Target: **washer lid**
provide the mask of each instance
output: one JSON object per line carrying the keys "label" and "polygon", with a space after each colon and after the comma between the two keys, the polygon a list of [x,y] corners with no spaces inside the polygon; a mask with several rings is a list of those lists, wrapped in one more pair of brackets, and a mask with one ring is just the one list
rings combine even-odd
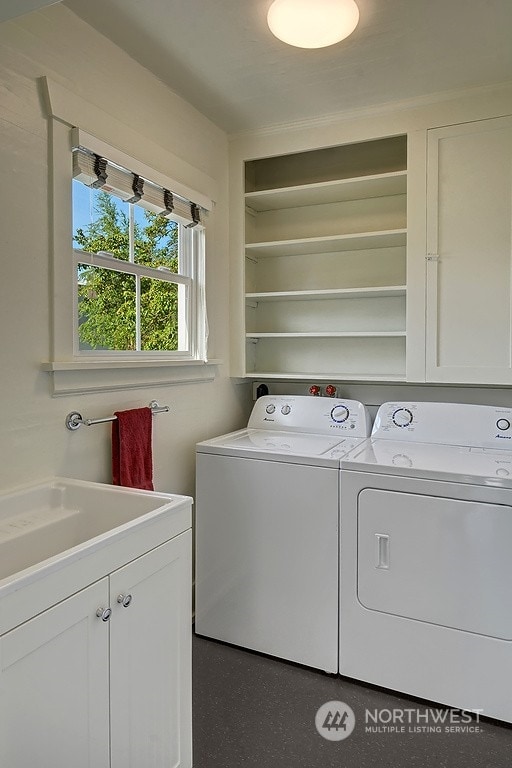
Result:
{"label": "washer lid", "polygon": [[265,429],[249,429],[249,428],[196,444],[197,452],[252,458],[285,462],[311,464],[338,468],[341,459],[364,442],[365,438],[349,438],[341,439],[337,436],[327,436],[296,432],[272,431]]}
{"label": "washer lid", "polygon": [[408,442],[373,438],[364,442],[360,450],[356,450],[341,461],[341,468],[359,471],[417,477],[500,487],[512,487],[512,452],[507,450]]}

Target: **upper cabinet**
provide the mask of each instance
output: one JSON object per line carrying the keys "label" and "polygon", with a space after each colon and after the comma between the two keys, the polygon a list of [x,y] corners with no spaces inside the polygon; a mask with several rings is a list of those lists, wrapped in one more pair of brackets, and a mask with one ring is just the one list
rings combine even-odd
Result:
{"label": "upper cabinet", "polygon": [[407,144],[404,135],[245,162],[245,257],[246,341],[245,374],[256,377],[297,379],[312,377],[316,379],[346,378],[357,380],[405,380],[407,189]]}
{"label": "upper cabinet", "polygon": [[502,117],[436,129],[428,131],[427,200],[427,256],[426,381],[485,384],[512,384],[512,133],[512,117]]}

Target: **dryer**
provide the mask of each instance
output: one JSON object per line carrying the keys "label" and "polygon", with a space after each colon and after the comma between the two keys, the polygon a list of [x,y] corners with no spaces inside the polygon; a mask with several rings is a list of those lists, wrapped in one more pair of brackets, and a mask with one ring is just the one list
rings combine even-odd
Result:
{"label": "dryer", "polygon": [[199,634],[334,673],[338,671],[339,479],[341,457],[360,446],[370,433],[370,416],[363,404],[351,400],[298,396],[269,396],[256,400],[247,428],[197,444],[196,478],[196,581],[195,630]]}
{"label": "dryer", "polygon": [[464,710],[477,710],[488,716],[512,722],[512,452],[512,409],[458,404],[395,402],[380,406],[369,442],[341,461],[340,610],[340,674]]}

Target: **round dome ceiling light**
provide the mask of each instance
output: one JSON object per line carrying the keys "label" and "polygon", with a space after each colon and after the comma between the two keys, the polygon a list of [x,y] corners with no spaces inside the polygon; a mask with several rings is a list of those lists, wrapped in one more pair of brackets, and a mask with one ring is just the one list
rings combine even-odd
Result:
{"label": "round dome ceiling light", "polygon": [[282,41],[293,46],[304,48],[320,48],[332,45],[339,42],[349,36],[355,29],[359,20],[359,10],[355,0],[274,0],[268,11],[267,20],[271,32]]}

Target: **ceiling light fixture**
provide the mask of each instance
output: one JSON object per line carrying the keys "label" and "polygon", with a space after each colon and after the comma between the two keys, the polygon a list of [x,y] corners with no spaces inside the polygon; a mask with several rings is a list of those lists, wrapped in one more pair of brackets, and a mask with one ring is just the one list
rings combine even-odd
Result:
{"label": "ceiling light fixture", "polygon": [[274,0],[268,11],[267,20],[271,32],[282,41],[293,46],[304,48],[320,48],[332,45],[348,37],[355,29],[359,20],[359,10],[355,0]]}

